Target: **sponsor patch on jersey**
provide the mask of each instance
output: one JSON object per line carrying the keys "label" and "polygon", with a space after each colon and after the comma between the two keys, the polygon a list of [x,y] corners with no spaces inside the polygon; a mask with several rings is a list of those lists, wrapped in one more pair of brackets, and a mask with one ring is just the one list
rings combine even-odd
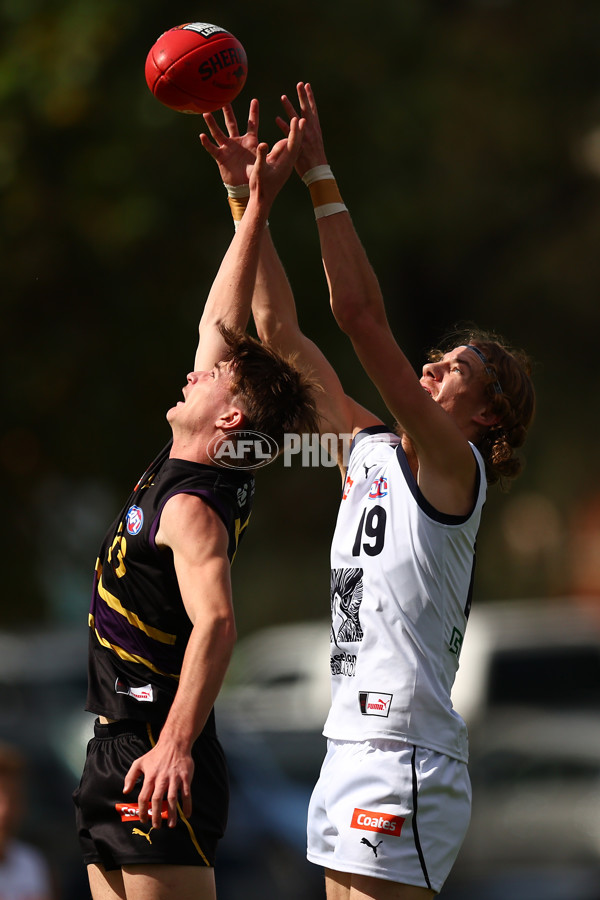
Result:
{"label": "sponsor patch on jersey", "polygon": [[464,637],[462,632],[458,628],[454,627],[448,649],[458,657],[460,657],[460,654],[462,647]]}
{"label": "sponsor patch on jersey", "polygon": [[367,715],[384,717],[388,717],[392,701],[393,695],[385,693],[367,692],[359,692],[359,702],[360,710],[362,715]]}
{"label": "sponsor patch on jersey", "polygon": [[121,679],[117,678],[115,685],[115,692],[118,694],[124,694],[131,697],[139,702],[154,702],[153,686],[150,684],[143,686],[131,686],[127,684]]}
{"label": "sponsor patch on jersey", "polygon": [[386,477],[382,476],[373,481],[369,494],[369,499],[378,499],[387,496],[388,490],[388,482]]}
{"label": "sponsor patch on jersey", "polygon": [[355,808],[353,812],[351,823],[352,828],[398,837],[400,836],[402,827],[406,818],[390,814],[367,810],[359,808]]}
{"label": "sponsor patch on jersey", "polygon": [[351,488],[354,483],[353,479],[348,475],[347,475],[343,493],[342,500],[346,500],[349,494]]}
{"label": "sponsor patch on jersey", "polygon": [[133,505],[128,511],[126,516],[127,528],[128,533],[133,536],[137,535],[140,531],[143,525],[144,518],[142,509],[136,505]]}
{"label": "sponsor patch on jersey", "polygon": [[[137,803],[115,803],[115,808],[121,818],[122,822],[140,821],[139,811],[139,807]],[[168,819],[168,804],[166,800],[162,800],[161,819]]]}

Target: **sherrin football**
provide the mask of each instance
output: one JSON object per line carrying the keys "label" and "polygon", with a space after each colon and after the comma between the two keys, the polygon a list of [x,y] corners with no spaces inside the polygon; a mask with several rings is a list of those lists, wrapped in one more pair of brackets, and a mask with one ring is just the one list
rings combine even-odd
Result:
{"label": "sherrin football", "polygon": [[247,74],[247,57],[242,44],[228,31],[216,25],[205,23],[187,23],[170,29],[160,36],[148,53],[145,66],[145,76],[149,89],[161,103],[179,112],[199,114],[216,110],[233,101],[243,88]]}

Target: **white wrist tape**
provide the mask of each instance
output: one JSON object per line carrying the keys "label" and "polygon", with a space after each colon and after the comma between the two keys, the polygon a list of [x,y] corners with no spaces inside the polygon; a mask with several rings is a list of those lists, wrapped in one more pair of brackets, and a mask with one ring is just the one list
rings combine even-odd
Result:
{"label": "white wrist tape", "polygon": [[309,189],[314,209],[315,219],[319,219],[342,212],[346,212],[347,208],[343,202],[335,179],[329,165],[320,165],[314,167],[306,172],[302,179]]}
{"label": "white wrist tape", "polygon": [[308,186],[309,186],[316,181],[325,180],[333,180],[334,178],[330,165],[318,165],[308,170],[302,177],[303,182]]}
{"label": "white wrist tape", "polygon": [[334,203],[325,204],[314,208],[315,219],[318,219],[330,216],[342,212],[348,212],[346,205],[342,202],[336,202]]}
{"label": "white wrist tape", "polygon": [[250,195],[250,189],[248,184],[234,185],[230,185],[224,182],[224,187],[226,188],[228,196],[237,199],[248,198]]}

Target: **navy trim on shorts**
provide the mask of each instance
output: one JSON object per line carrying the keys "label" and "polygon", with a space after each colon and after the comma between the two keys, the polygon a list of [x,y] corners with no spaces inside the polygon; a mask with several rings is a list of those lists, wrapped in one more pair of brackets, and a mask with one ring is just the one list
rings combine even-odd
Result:
{"label": "navy trim on shorts", "polygon": [[415,844],[424,877],[428,888],[432,890],[431,882],[429,878],[420,840],[417,821],[418,801],[418,794],[415,758],[416,760],[416,746],[414,746],[411,758],[412,778],[413,808],[412,827]]}

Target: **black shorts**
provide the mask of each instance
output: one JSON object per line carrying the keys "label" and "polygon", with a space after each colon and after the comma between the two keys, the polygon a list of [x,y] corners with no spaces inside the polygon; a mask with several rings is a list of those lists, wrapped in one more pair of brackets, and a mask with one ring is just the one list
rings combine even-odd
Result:
{"label": "black shorts", "polygon": [[150,864],[213,866],[218,842],[225,832],[229,798],[228,779],[224,753],[215,733],[211,715],[208,725],[194,744],[192,754],[195,766],[192,784],[192,816],[186,820],[178,803],[177,825],[170,829],[164,820],[159,829],[152,828],[150,821],[142,823],[137,816],[137,799],[142,783],[141,779],[129,794],[123,795],[124,778],[134,760],[148,752],[157,741],[159,729],[148,723],[124,720],[104,725],[96,720],[93,737],[88,744],[86,761],[80,784],[73,796],[76,807],[76,822],[85,864],[100,864],[107,870],[115,870],[125,865]]}

